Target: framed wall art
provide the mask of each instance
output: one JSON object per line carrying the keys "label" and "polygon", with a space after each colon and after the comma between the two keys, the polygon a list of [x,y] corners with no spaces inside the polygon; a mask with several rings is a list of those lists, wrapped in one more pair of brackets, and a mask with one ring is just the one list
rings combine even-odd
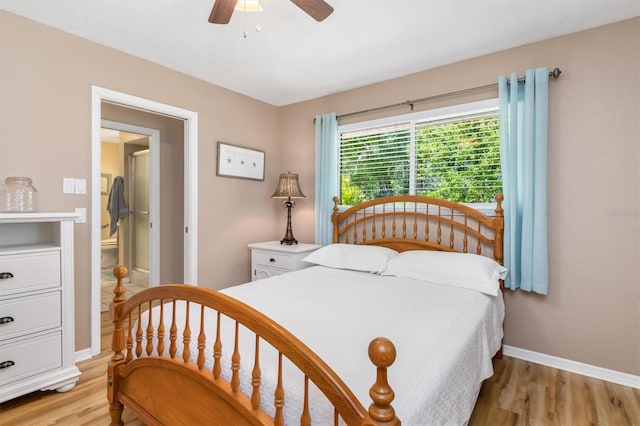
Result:
{"label": "framed wall art", "polygon": [[220,142],[218,142],[217,149],[217,155],[218,157],[216,175],[220,176],[241,178],[264,181],[264,171],[265,153],[262,151],[251,149]]}

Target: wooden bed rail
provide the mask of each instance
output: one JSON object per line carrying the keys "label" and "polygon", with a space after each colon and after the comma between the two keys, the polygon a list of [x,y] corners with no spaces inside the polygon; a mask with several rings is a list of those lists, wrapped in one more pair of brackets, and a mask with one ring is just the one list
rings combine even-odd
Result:
{"label": "wooden bed rail", "polygon": [[[209,289],[180,284],[163,285],[147,289],[126,300],[123,280],[128,268],[119,265],[112,270],[117,279],[110,315],[113,322],[112,355],[108,365],[108,396],[112,425],[121,425],[123,405],[130,409],[147,424],[161,424],[199,422],[215,425],[242,424],[269,425],[283,425],[286,389],[282,382],[282,357],[291,361],[304,376],[304,400],[299,425],[310,426],[308,382],[312,382],[324,395],[333,407],[334,424],[341,418],[347,425],[388,426],[400,424],[392,405],[394,394],[387,381],[387,368],[396,360],[395,346],[387,338],[375,338],[368,347],[369,357],[377,370],[375,383],[370,389],[371,404],[367,410],[331,368],[303,343],[277,323],[249,306],[224,294]],[[267,342],[278,354],[277,381],[273,395],[273,414],[264,405],[261,396],[262,369],[260,353],[262,341]],[[234,344],[228,346],[230,364],[229,379],[222,374],[223,346],[221,342],[221,325],[222,320],[235,322]],[[256,334],[252,368],[240,363],[242,355],[238,345],[238,327]],[[207,335],[205,320],[210,314],[215,316],[212,335]],[[176,319],[176,305],[180,300],[186,308],[186,316]],[[243,393],[239,383],[250,377],[250,391]],[[200,324],[189,324],[194,314]],[[248,372],[248,376],[240,376],[240,370]]]}

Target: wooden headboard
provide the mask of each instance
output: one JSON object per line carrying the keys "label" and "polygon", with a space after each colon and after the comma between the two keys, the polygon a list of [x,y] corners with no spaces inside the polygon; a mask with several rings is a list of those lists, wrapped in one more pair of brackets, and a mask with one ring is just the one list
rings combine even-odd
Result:
{"label": "wooden headboard", "polygon": [[502,205],[503,195],[498,193],[495,197],[497,204],[494,217],[490,217],[475,209],[463,204],[430,197],[405,195],[380,198],[358,204],[341,213],[338,207],[339,197],[333,197],[334,205],[332,217],[334,243],[361,244],[385,246],[398,251],[417,250],[434,250],[473,253],[493,257],[498,263],[503,264],[503,243],[504,221]]}

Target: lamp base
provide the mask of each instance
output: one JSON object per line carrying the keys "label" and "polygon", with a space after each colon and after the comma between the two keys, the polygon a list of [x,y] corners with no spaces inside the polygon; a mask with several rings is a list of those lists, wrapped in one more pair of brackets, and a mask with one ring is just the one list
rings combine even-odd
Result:
{"label": "lamp base", "polygon": [[284,237],[280,242],[281,245],[289,245],[298,244],[298,242],[295,238],[291,238],[291,239]]}
{"label": "lamp base", "polygon": [[284,204],[287,209],[287,225],[286,232],[284,238],[280,241],[281,245],[286,244],[284,245],[289,245],[298,244],[298,241],[294,237],[292,232],[291,221],[291,209],[296,203],[292,202],[290,196],[287,201],[284,202]]}

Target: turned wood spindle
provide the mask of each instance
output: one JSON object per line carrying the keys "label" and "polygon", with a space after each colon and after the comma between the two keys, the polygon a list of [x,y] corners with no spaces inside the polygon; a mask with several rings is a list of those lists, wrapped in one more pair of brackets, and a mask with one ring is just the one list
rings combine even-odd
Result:
{"label": "turned wood spindle", "polygon": [[200,326],[200,330],[197,341],[198,341],[197,347],[198,349],[197,365],[199,370],[203,369],[205,362],[205,349],[206,345],[205,324],[205,306],[201,305]]}
{"label": "turned wood spindle", "polygon": [[141,317],[141,307],[139,304],[137,307],[137,315],[138,321],[136,325],[135,349],[135,354],[137,358],[141,357],[142,351],[142,325],[140,321]]}
{"label": "turned wood spindle", "polygon": [[232,354],[231,363],[232,377],[230,382],[232,391],[235,394],[238,390],[240,382],[239,372],[240,368],[240,362],[239,339],[239,324],[236,320],[235,325],[234,350]]}
{"label": "turned wood spindle", "polygon": [[186,301],[185,325],[183,333],[183,350],[182,357],[184,362],[188,364],[190,357],[190,344],[191,340],[190,317],[190,302]]}
{"label": "turned wood spindle", "polygon": [[280,352],[278,356],[277,381],[276,388],[274,394],[274,402],[275,410],[274,421],[274,425],[279,426],[284,426],[284,414],[283,409],[285,401],[285,392],[282,379],[282,353]]}
{"label": "turned wood spindle", "polygon": [[213,348],[214,366],[212,371],[214,379],[219,379],[221,372],[222,343],[221,342],[220,332],[221,312],[217,312],[216,336]]}
{"label": "turned wood spindle", "polygon": [[454,211],[452,208],[450,211],[450,221],[451,219],[450,226],[450,242],[449,246],[452,250],[454,248],[455,242],[454,244],[455,239],[454,228]]}
{"label": "turned wood spindle", "polygon": [[147,356],[151,355],[153,350],[153,332],[152,309],[152,305],[151,300],[148,304],[148,322],[146,332],[146,352]]}
{"label": "turned wood spindle", "polygon": [[165,326],[164,323],[164,300],[160,300],[160,316],[158,330],[158,346],[157,351],[159,356],[163,355],[164,351]]}
{"label": "turned wood spindle", "polygon": [[255,339],[255,343],[254,366],[252,372],[252,392],[251,399],[252,407],[255,411],[259,408],[260,400],[261,370],[260,365],[260,349],[259,351],[260,336],[256,334]]}
{"label": "turned wood spindle", "polygon": [[170,343],[169,354],[171,359],[175,358],[177,351],[177,334],[176,311],[176,302],[175,298],[172,302],[172,322],[170,328]]}

